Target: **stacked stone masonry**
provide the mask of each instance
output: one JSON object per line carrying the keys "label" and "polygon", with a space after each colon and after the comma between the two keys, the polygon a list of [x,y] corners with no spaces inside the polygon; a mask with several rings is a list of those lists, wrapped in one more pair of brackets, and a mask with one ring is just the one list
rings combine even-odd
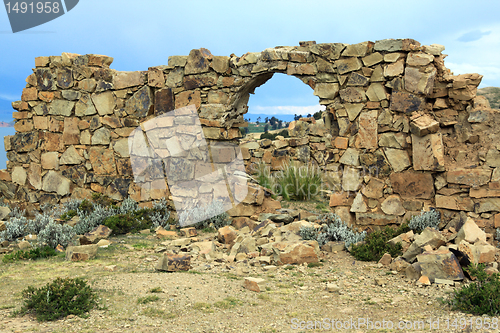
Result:
{"label": "stacked stone masonry", "polygon": [[[196,108],[206,141],[239,143],[250,93],[277,73],[292,75],[311,87],[313,93],[326,108],[321,120],[304,119],[290,124],[291,138],[243,143],[239,146],[247,169],[255,162],[264,161],[275,170],[290,158],[319,165],[331,180],[330,207],[349,223],[364,227],[399,223],[424,208],[435,207],[449,220],[462,211],[474,217],[480,226],[487,229],[500,226],[500,144],[495,126],[498,115],[476,91],[482,77],[478,74],[452,75],[444,65],[443,47],[439,45],[424,46],[412,39],[389,39],[356,44],[301,42],[300,46],[271,48],[241,56],[214,56],[206,49],[195,49],[187,56],[170,56],[166,66],[151,67],[147,71],[121,72],[109,68],[113,59],[107,56],[64,53],[60,56],[38,57],[20,101],[13,102],[16,134],[5,138],[8,159],[7,170],[0,171],[0,191],[7,200],[28,203],[35,206],[45,203],[58,203],[74,198],[89,198],[93,192],[103,193],[119,201],[128,196],[145,204],[163,197],[172,198],[165,181],[146,173],[140,184],[134,179],[128,142],[129,135],[137,128],[167,112],[191,105]],[[264,199],[251,189],[248,195],[258,199],[245,201],[248,206],[234,208],[231,215],[251,217]],[[181,167],[193,174],[205,171],[190,167],[188,156]],[[220,155],[230,159],[240,152],[229,149]],[[212,190],[203,194],[209,200],[217,196]]]}

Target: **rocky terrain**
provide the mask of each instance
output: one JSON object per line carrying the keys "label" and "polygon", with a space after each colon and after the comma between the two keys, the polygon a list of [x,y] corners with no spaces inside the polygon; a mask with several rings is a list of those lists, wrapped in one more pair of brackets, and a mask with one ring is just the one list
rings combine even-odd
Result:
{"label": "rocky terrain", "polygon": [[[386,255],[378,262],[361,262],[352,257],[341,242],[329,242],[320,248],[316,241],[302,241],[298,232],[301,226],[318,226],[314,214],[305,220],[293,221],[294,212],[284,211],[280,214],[260,214],[262,222],[251,230],[247,225],[238,230],[231,226],[224,227],[215,232],[201,232],[194,229],[144,231],[138,234],[110,238],[104,226],[79,238],[81,243],[90,245],[68,247],[65,256],[31,262],[18,262],[0,265],[0,286],[4,292],[0,296],[0,331],[5,332],[125,332],[171,332],[276,332],[309,331],[306,325],[316,325],[316,331],[324,331],[331,320],[354,323],[346,332],[363,332],[384,327],[365,325],[385,325],[386,331],[391,331],[389,325],[401,332],[429,331],[431,323],[437,332],[452,332],[465,331],[480,331],[476,323],[495,320],[487,317],[476,317],[453,311],[442,302],[450,297],[450,293],[468,282],[461,268],[464,258],[472,262],[487,262],[489,272],[497,272],[497,249],[484,241],[492,238],[480,230],[472,219],[458,220],[440,232],[429,228],[420,234],[408,233],[398,236],[405,249],[403,256],[393,259]],[[101,296],[102,309],[91,311],[89,318],[69,317],[56,322],[39,323],[29,316],[10,317],[11,312],[20,306],[22,290],[28,285],[42,286],[57,276],[86,277]],[[3,249],[12,249],[17,245],[13,243]]]}

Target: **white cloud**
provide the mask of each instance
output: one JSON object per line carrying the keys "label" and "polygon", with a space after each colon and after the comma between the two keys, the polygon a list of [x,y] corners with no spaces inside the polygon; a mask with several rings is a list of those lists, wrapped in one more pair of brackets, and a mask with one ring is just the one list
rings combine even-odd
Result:
{"label": "white cloud", "polygon": [[19,97],[21,96],[12,94],[5,93],[1,93],[0,91],[0,99],[3,100],[11,101],[15,101],[21,98]]}
{"label": "white cloud", "polygon": [[325,110],[325,105],[319,105],[305,106],[255,106],[249,107],[248,113],[253,114],[265,114],[274,115],[289,114],[293,115],[298,114],[296,115],[314,114],[315,112]]}

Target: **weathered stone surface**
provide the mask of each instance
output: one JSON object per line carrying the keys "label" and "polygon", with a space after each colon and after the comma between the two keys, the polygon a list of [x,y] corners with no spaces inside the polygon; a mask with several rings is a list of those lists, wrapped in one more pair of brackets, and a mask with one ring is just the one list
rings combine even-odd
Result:
{"label": "weathered stone surface", "polygon": [[377,64],[378,63],[382,62],[384,59],[384,58],[381,53],[377,52],[375,52],[363,58],[362,59],[362,60],[365,66],[370,67]]}
{"label": "weathered stone surface", "polygon": [[362,112],[359,117],[359,124],[358,133],[356,139],[355,144],[357,148],[363,148],[370,149],[378,147],[378,132],[377,134],[378,126],[377,121],[378,111],[376,110]]}
{"label": "weathered stone surface", "polygon": [[362,65],[361,61],[356,57],[351,57],[353,58],[348,58],[335,61],[335,65],[337,66],[337,70],[340,75],[361,69]]}
{"label": "weathered stone surface", "polygon": [[381,83],[371,83],[366,92],[366,95],[370,101],[379,101],[386,100],[387,98],[386,91],[384,87]]}
{"label": "weathered stone surface", "polygon": [[340,90],[340,96],[342,100],[342,101],[350,103],[359,103],[366,102],[366,95],[364,89],[357,87],[347,87],[347,88]]}
{"label": "weathered stone surface", "polygon": [[395,77],[401,75],[404,71],[404,60],[399,60],[398,62],[392,63],[389,64],[384,67],[384,76],[387,77]]}
{"label": "weathered stone surface", "polygon": [[393,189],[394,193],[398,194],[403,198],[410,199],[414,198],[423,199],[430,199],[434,196],[434,192],[433,179],[431,174],[427,173],[421,173],[410,171],[399,173],[394,173],[390,175],[390,179]]}
{"label": "weathered stone surface", "polygon": [[428,54],[421,52],[413,52],[409,54],[407,58],[407,65],[412,66],[425,66],[429,64],[434,61],[434,56],[430,54]]}
{"label": "weathered stone surface", "polygon": [[189,255],[177,254],[165,253],[158,261],[156,268],[156,270],[173,272],[180,271],[188,271],[191,267],[191,256]]}
{"label": "weathered stone surface", "polygon": [[357,213],[363,213],[367,212],[368,209],[362,194],[361,192],[358,192],[356,196],[355,197],[350,209],[350,212]]}
{"label": "weathered stone surface", "polygon": [[315,44],[310,47],[310,52],[320,56],[320,57],[325,58],[329,60],[338,60],[342,52],[346,47],[346,44],[338,43],[322,43],[320,44]]}
{"label": "weathered stone surface", "polygon": [[345,103],[344,106],[348,115],[348,117],[350,121],[354,121],[358,116],[361,111],[365,105],[366,104],[360,103],[355,103],[353,104],[349,103]]}
{"label": "weathered stone surface", "polygon": [[473,211],[474,207],[474,203],[469,197],[451,196],[439,195],[437,194],[435,198],[436,202],[436,207],[440,208],[444,208],[454,210]]}
{"label": "weathered stone surface", "polygon": [[100,127],[102,128],[97,129],[92,136],[91,140],[91,144],[94,145],[109,145],[111,141],[111,132],[108,128],[104,127]]}
{"label": "weathered stone surface", "polygon": [[17,166],[13,168],[12,173],[12,182],[19,185],[25,185],[27,179],[27,175],[26,171],[23,167],[19,166]]}
{"label": "weathered stone surface", "polygon": [[35,73],[37,80],[37,86],[38,90],[43,91],[55,90],[55,80],[54,76],[49,68],[37,68],[34,73]]}
{"label": "weathered stone surface", "polygon": [[342,191],[344,192],[336,192],[331,194],[330,197],[329,205],[330,207],[343,206],[348,206],[352,205],[353,197],[349,195],[349,192]]}
{"label": "weathered stone surface", "polygon": [[217,237],[220,243],[225,244],[232,246],[235,242],[235,240],[237,236],[236,229],[231,226],[224,226],[226,227],[219,228]]}
{"label": "weathered stone surface", "polygon": [[317,241],[300,241],[302,242],[292,243],[287,245],[282,252],[279,253],[279,261],[283,264],[299,264],[315,262],[319,262],[318,252],[319,254],[319,247]]}
{"label": "weathered stone surface", "polygon": [[413,119],[410,123],[410,130],[412,134],[422,137],[428,134],[436,133],[439,129],[439,122],[433,119],[428,115],[423,115]]}
{"label": "weathered stone surface", "polygon": [[391,94],[390,106],[390,110],[402,112],[409,113],[420,110],[423,106],[424,102],[422,97],[417,96],[410,93],[396,91]]}
{"label": "weathered stone surface", "polygon": [[61,156],[60,161],[59,159],[59,164],[65,165],[66,164],[79,164],[84,162],[85,160],[78,152],[74,146],[70,146]]}
{"label": "weathered stone surface", "polygon": [[351,148],[347,148],[347,149],[342,156],[339,161],[339,163],[347,165],[355,166],[359,166],[359,152],[357,149]]}
{"label": "weathered stone surface", "polygon": [[357,191],[360,187],[362,183],[362,178],[358,169],[351,167],[345,167],[344,170],[342,178],[342,187],[344,191]]}
{"label": "weathered stone surface", "polygon": [[405,214],[406,211],[403,207],[402,202],[399,196],[397,195],[390,195],[382,202],[381,207],[382,211],[386,214],[393,215],[397,215],[401,216]]}
{"label": "weathered stone surface", "polygon": [[389,51],[387,52],[401,51],[403,48],[403,40],[401,39],[386,39],[382,40],[379,40],[375,42],[374,46],[374,50],[377,51]]}
{"label": "weathered stone surface", "polygon": [[158,90],[155,92],[154,109],[155,115],[160,115],[173,110],[175,109],[175,102],[173,92],[171,88],[163,88],[165,89]]}
{"label": "weathered stone surface", "polygon": [[125,111],[130,115],[138,117],[145,117],[152,110],[153,106],[153,96],[151,90],[148,86],[144,86],[136,92],[134,94],[131,98],[128,99],[125,105]]}
{"label": "weathered stone surface", "polygon": [[360,156],[360,165],[364,167],[364,172],[380,177],[387,176],[391,173],[391,167],[384,154],[381,149],[379,149],[372,153],[362,153]]}
{"label": "weathered stone surface", "polygon": [[402,257],[410,263],[415,260],[416,256],[422,253],[423,249],[426,245],[430,245],[433,249],[437,249],[441,246],[446,244],[446,240],[439,232],[439,231],[433,228],[427,227],[421,234],[416,236],[414,241],[409,248],[403,255]]}
{"label": "weathered stone surface", "polygon": [[180,93],[175,96],[175,109],[194,104],[198,110],[201,104],[201,95],[200,91],[196,90],[197,91],[185,91]]}
{"label": "weathered stone surface", "polygon": [[339,91],[339,84],[337,83],[317,83],[315,86],[314,91],[314,95],[325,99],[333,99],[338,95]]}
{"label": "weathered stone surface", "polygon": [[186,62],[185,71],[185,75],[192,74],[196,74],[208,72],[210,68],[210,62],[213,57],[209,50],[203,48],[195,49],[191,50]]}
{"label": "weathered stone surface", "polygon": [[486,155],[486,165],[490,166],[491,167],[500,167],[500,152],[496,149],[489,149]]}
{"label": "weathered stone surface", "polygon": [[80,245],[96,244],[101,240],[106,239],[111,235],[112,231],[112,230],[107,227],[103,225],[99,225],[89,232],[85,233],[82,237],[80,237]]}
{"label": "weathered stone surface", "polygon": [[436,133],[434,134],[430,134],[423,137],[412,135],[413,161],[413,166],[414,170],[439,171],[445,171],[444,158],[444,151],[441,133]]}
{"label": "weathered stone surface", "polygon": [[[93,102],[91,98],[90,94],[82,94],[81,98],[76,102],[75,109],[75,115],[79,117],[83,116],[92,115],[96,114],[97,112]],[[106,108],[110,105],[107,105],[103,98],[102,111],[100,112],[105,112]],[[99,103],[102,100],[98,98]]]}
{"label": "weathered stone surface", "polygon": [[116,90],[118,90],[135,86],[143,85],[146,79],[145,76],[145,72],[134,71],[132,72],[118,72],[113,78],[113,85]]}
{"label": "weathered stone surface", "polygon": [[400,149],[402,149],[406,147],[406,136],[402,133],[397,133],[389,132],[387,133],[382,133],[379,138],[379,146],[384,147]]}
{"label": "weathered stone surface", "polygon": [[485,232],[480,229],[477,225],[472,218],[468,217],[464,224],[460,229],[455,240],[455,244],[459,244],[463,240],[469,243],[473,244],[478,241],[486,241],[486,236]]}
{"label": "weathered stone surface", "polygon": [[404,76],[405,82],[405,89],[411,93],[429,95],[433,90],[434,82],[437,72],[434,68],[431,72],[422,72],[417,68],[406,67]]}
{"label": "weathered stone surface", "polygon": [[48,113],[52,115],[70,116],[75,105],[75,102],[71,101],[63,100],[55,100],[50,103],[50,104]]}
{"label": "weathered stone surface", "polygon": [[362,192],[365,196],[369,198],[376,199],[381,198],[383,195],[383,189],[385,185],[384,181],[377,178],[371,178],[367,185],[363,187]]}
{"label": "weathered stone surface", "polygon": [[[116,100],[114,94],[110,91],[105,91],[107,92],[99,93],[94,93],[91,97],[97,111],[101,116],[113,114],[114,109],[116,104]],[[89,112],[88,107],[86,111],[87,112]]]}
{"label": "weathered stone surface", "polygon": [[447,250],[439,250],[437,251],[427,252],[417,255],[417,259],[421,269],[422,276],[427,276],[432,283],[435,279],[458,280],[464,280],[464,275],[462,269],[457,259],[454,254]]}
{"label": "weathered stone surface", "polygon": [[493,212],[500,212],[500,198],[486,198],[488,199],[483,199],[479,200],[479,204],[476,208],[476,213]]}
{"label": "weathered stone surface", "polygon": [[92,244],[92,245],[70,246],[66,249],[66,255],[65,259],[69,261],[84,261],[89,260],[95,258],[97,254],[98,246],[97,244]]}
{"label": "weathered stone surface", "polygon": [[451,170],[447,172],[447,183],[461,184],[468,185],[474,187],[478,187],[486,184],[490,181],[492,172],[491,169],[486,169],[477,168],[473,169],[459,169]]}
{"label": "weathered stone surface", "polygon": [[93,169],[96,174],[103,175],[116,175],[116,167],[114,158],[112,150],[102,147],[91,147],[89,151],[89,159]]}
{"label": "weathered stone surface", "polygon": [[406,150],[388,148],[384,148],[384,151],[387,158],[394,172],[401,172],[410,166],[411,166],[411,163],[408,154]]}
{"label": "weathered stone surface", "polygon": [[42,190],[48,192],[55,192],[59,195],[63,196],[70,193],[70,187],[71,181],[61,175],[55,171],[51,170],[43,177]]}

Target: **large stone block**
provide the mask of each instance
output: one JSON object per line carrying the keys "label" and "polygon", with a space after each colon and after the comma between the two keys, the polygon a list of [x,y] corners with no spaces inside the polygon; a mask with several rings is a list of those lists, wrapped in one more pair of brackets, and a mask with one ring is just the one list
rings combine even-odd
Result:
{"label": "large stone block", "polygon": [[363,111],[359,116],[359,123],[358,132],[355,143],[356,147],[359,148],[373,149],[378,147],[378,126],[377,122],[378,110]]}
{"label": "large stone block", "polygon": [[467,211],[474,211],[474,202],[468,197],[455,196],[451,196],[439,195],[437,194],[435,198],[437,208],[442,208],[454,210]]}
{"label": "large stone block", "polygon": [[420,97],[409,93],[397,91],[391,94],[390,107],[391,110],[401,112],[409,113],[420,110],[424,107],[424,100]]}
{"label": "large stone block", "polygon": [[444,158],[444,150],[441,133],[436,133],[434,134],[430,134],[423,137],[412,135],[413,161],[413,166],[414,170],[437,171],[445,171]]}
{"label": "large stone block", "polygon": [[66,255],[65,259],[69,261],[84,261],[95,258],[97,254],[98,246],[97,244],[90,244],[92,245],[70,246],[66,249]]}
{"label": "large stone block", "polygon": [[70,193],[70,187],[71,181],[55,171],[51,170],[43,177],[42,190],[48,192],[55,192],[59,195],[63,196]]}
{"label": "large stone block", "polygon": [[468,185],[468,186],[477,187],[487,184],[490,181],[492,172],[491,169],[486,169],[477,168],[473,169],[457,169],[451,170],[447,172],[447,182],[450,183]]}
{"label": "large stone block", "polygon": [[[116,103],[116,99],[114,95],[110,90],[105,92],[92,94],[91,98],[100,116],[108,115],[113,114]],[[87,108],[86,112],[92,112]]]}
{"label": "large stone block", "polygon": [[120,90],[122,89],[145,84],[146,80],[146,72],[136,71],[132,72],[118,72],[113,78],[113,85],[115,90]]}
{"label": "large stone block", "polygon": [[394,173],[390,175],[390,179],[394,193],[399,194],[402,198],[409,199],[432,199],[434,196],[434,185],[432,175],[428,173],[421,173],[410,171],[399,173]]}
{"label": "large stone block", "polygon": [[339,89],[339,84],[337,83],[317,83],[315,86],[314,91],[314,95],[324,99],[333,99],[338,95]]}
{"label": "large stone block", "polygon": [[89,159],[93,169],[96,174],[101,175],[116,175],[116,167],[112,149],[108,149],[103,147],[91,147],[89,151]]}
{"label": "large stone block", "polygon": [[213,57],[210,51],[204,48],[196,49],[191,50],[189,56],[187,57],[187,61],[185,67],[185,74],[187,75],[192,74],[196,74],[208,72],[210,68],[210,63]]}
{"label": "large stone block", "polygon": [[400,149],[384,148],[384,151],[387,158],[394,172],[401,172],[410,166],[411,166],[411,164],[407,151],[405,150]]}
{"label": "large stone block", "polygon": [[191,255],[177,254],[165,253],[158,261],[156,268],[156,270],[163,271],[168,271],[172,272],[179,271],[188,271],[191,267]]}
{"label": "large stone block", "polygon": [[457,259],[454,254],[447,250],[439,250],[437,251],[427,252],[417,255],[417,259],[421,269],[421,274],[428,277],[431,282],[435,281],[435,279],[456,280],[464,280],[464,275],[462,269]]}
{"label": "large stone block", "polygon": [[147,116],[149,112],[153,107],[153,95],[150,87],[145,86],[135,92],[133,96],[127,100],[125,107],[125,111],[130,115],[138,117],[143,117]]}

